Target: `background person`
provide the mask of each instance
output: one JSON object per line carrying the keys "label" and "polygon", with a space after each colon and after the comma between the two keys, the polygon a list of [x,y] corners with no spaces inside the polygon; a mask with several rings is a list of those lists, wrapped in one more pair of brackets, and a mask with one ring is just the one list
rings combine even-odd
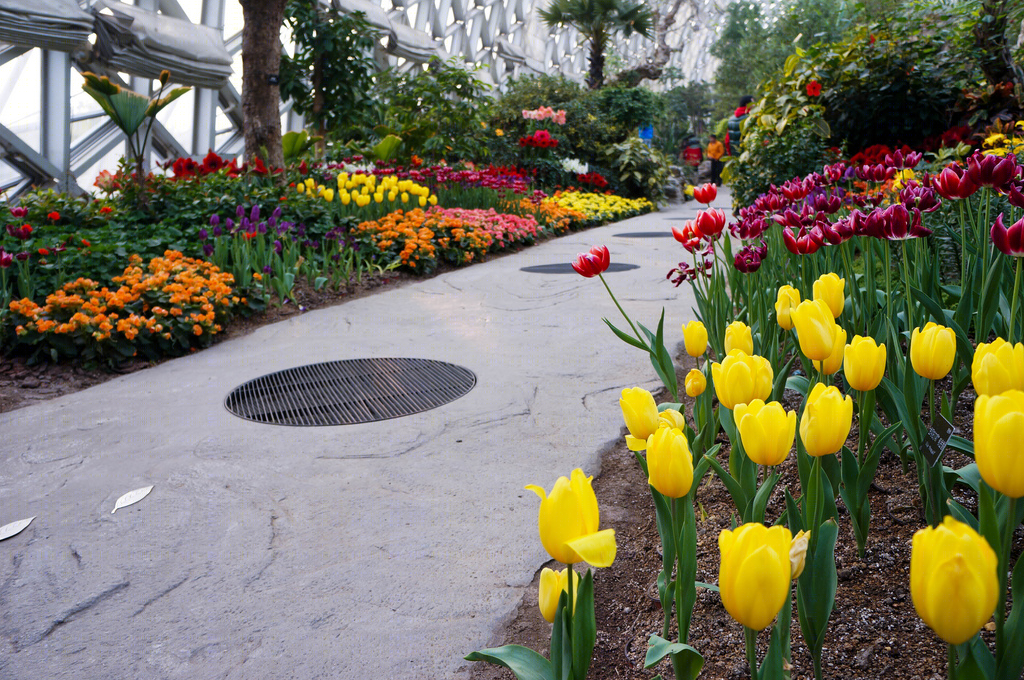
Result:
{"label": "background person", "polygon": [[707,156],[711,161],[711,181],[717,186],[721,186],[722,182],[721,177],[721,173],[723,166],[721,159],[725,152],[723,144],[718,140],[716,135],[711,134],[709,143],[706,152]]}

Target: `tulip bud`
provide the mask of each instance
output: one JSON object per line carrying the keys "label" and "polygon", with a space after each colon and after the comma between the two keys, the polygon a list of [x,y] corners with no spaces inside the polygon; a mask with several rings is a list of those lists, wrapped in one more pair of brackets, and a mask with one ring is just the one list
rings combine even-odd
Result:
{"label": "tulip bud", "polygon": [[788,285],[784,285],[779,288],[775,305],[778,325],[786,330],[792,330],[794,326],[791,316],[792,310],[801,303],[799,291],[793,287]]}
{"label": "tulip bud", "polygon": [[557,611],[558,604],[562,594],[568,592],[570,573],[573,583],[573,608],[574,610],[581,577],[570,567],[557,572],[546,567],[541,572],[538,595],[538,602],[542,615],[546,621],[553,624]]}
{"label": "tulip bud", "polygon": [[714,201],[717,196],[717,187],[711,183],[706,183],[699,187],[695,187],[693,193],[694,198],[699,202],[709,205]]}
{"label": "tulip bud", "polygon": [[688,494],[693,481],[692,457],[686,437],[680,429],[667,427],[660,429],[649,437],[647,444],[647,460],[650,485],[663,495],[673,498],[680,498]]}
{"label": "tulip bud", "polygon": [[712,364],[712,376],[717,397],[725,408],[732,409],[739,404],[748,403],[755,399],[765,399],[771,394],[773,373],[770,363],[762,357],[748,355],[740,350],[733,350],[719,363]]}
{"label": "tulip bud", "polygon": [[972,638],[993,614],[999,597],[996,554],[984,538],[968,525],[947,516],[941,525],[920,530],[913,535],[910,571],[911,594],[917,614],[940,638],[952,645],[962,644]]}
{"label": "tulip bud", "polygon": [[954,363],[956,348],[956,339],[954,331],[950,328],[929,321],[923,329],[915,328],[911,336],[910,357],[914,371],[923,377],[933,380],[941,380],[948,374]]}
{"label": "tulip bud", "polygon": [[647,439],[660,427],[660,415],[654,399],[650,392],[638,387],[628,389],[624,389],[619,402],[626,426],[630,433],[626,438],[627,443],[630,449],[635,451],[642,450],[646,447]]}
{"label": "tulip bud", "polygon": [[754,630],[762,630],[769,625],[790,597],[791,567],[789,556],[793,541],[791,533],[786,527],[779,525],[768,528],[758,523],[748,523],[731,530],[723,530],[719,536],[720,559],[719,586],[721,599],[730,616],[743,625]]}
{"label": "tulip bud", "polygon": [[708,341],[708,336],[707,331],[703,323],[695,320],[687,323],[682,329],[684,337],[684,343],[687,354],[693,357],[697,357],[702,355],[707,351]]}
{"label": "tulip bud", "polygon": [[734,349],[738,349],[749,355],[753,355],[753,348],[752,331],[747,325],[739,321],[735,321],[726,327],[724,344],[726,355]]}
{"label": "tulip bud", "polygon": [[168,83],[170,78],[170,71],[165,69],[160,72],[159,77],[159,81],[162,86],[164,86]]}
{"label": "tulip bud", "polygon": [[1011,498],[1024,498],[1024,468],[1021,464],[1021,457],[1018,438],[1024,430],[1024,390],[1010,390],[995,396],[982,395],[976,399],[974,417],[974,455],[980,475],[992,488]]}
{"label": "tulip bud", "polygon": [[844,356],[843,365],[846,381],[853,389],[865,392],[875,389],[880,383],[884,373],[886,358],[886,348],[885,344],[877,345],[872,338],[855,335],[852,341],[844,349]]}
{"label": "tulip bud", "polygon": [[684,429],[686,425],[685,418],[678,410],[672,409],[665,409],[659,413],[659,429],[666,428]]}
{"label": "tulip bud", "polygon": [[695,398],[703,394],[706,388],[706,377],[699,369],[691,369],[687,374],[685,378],[684,385],[686,394],[690,397]]}
{"label": "tulip bud", "polygon": [[981,343],[977,346],[972,363],[972,380],[977,394],[992,396],[1011,390],[1024,390],[1024,344],[1020,343],[1013,345],[998,337],[991,343]]}
{"label": "tulip bud", "polygon": [[582,253],[578,254],[576,259],[571,263],[572,268],[581,275],[588,278],[601,274],[606,270],[610,264],[610,254],[606,246],[593,246],[588,253]]}
{"label": "tulip bud", "polygon": [[800,423],[800,436],[808,455],[818,457],[839,452],[843,447],[852,426],[853,402],[850,396],[843,396],[835,386],[827,387],[821,383],[816,383],[810,393]]}
{"label": "tulip bud", "polygon": [[845,305],[845,280],[833,273],[829,273],[821,276],[814,282],[812,291],[814,299],[821,299],[825,301],[832,313],[833,318],[838,318],[842,312]]}
{"label": "tulip bud", "polygon": [[592,485],[592,477],[587,477],[580,468],[572,470],[571,480],[563,476],[557,479],[550,495],[537,485],[527,485],[525,489],[532,491],[541,498],[538,525],[541,541],[546,551],[557,561],[568,564],[584,561],[595,567],[608,567],[614,562],[616,547],[614,529],[599,531],[599,509]]}
{"label": "tulip bud", "polygon": [[788,455],[794,443],[797,420],[795,412],[786,412],[779,402],[771,402],[767,404],[758,398],[746,404],[740,404],[735,407],[734,417],[746,455],[758,465],[776,466],[782,463]]}
{"label": "tulip bud", "polygon": [[791,318],[796,329],[801,350],[811,361],[822,361],[829,358],[832,354],[839,329],[834,320],[831,310],[823,299],[803,301],[791,311]]}
{"label": "tulip bud", "polygon": [[795,580],[799,578],[805,567],[806,556],[810,536],[810,532],[802,530],[793,538],[791,545],[789,554],[791,567],[791,580]]}

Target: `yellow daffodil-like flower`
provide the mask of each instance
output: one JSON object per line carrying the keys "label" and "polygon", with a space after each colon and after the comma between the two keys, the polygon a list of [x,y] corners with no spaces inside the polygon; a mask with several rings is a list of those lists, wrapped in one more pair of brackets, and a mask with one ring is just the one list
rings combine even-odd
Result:
{"label": "yellow daffodil-like flower", "polygon": [[712,377],[716,394],[720,402],[725,408],[732,409],[739,404],[748,403],[756,399],[766,399],[771,394],[773,375],[772,368],[768,360],[756,355],[751,356],[739,350],[733,350],[719,363],[712,364]]}
{"label": "yellow daffodil-like flower", "polygon": [[719,586],[721,599],[730,616],[743,625],[754,630],[762,630],[769,626],[790,596],[791,570],[790,553],[793,541],[791,533],[786,527],[779,525],[768,528],[758,523],[747,523],[732,530],[723,530],[719,536],[720,555]]}
{"label": "yellow daffodil-like flower", "polygon": [[981,343],[977,346],[972,363],[972,380],[977,394],[993,396],[1009,390],[1024,390],[1024,342],[1013,345],[1001,338],[997,338],[991,343]]}
{"label": "yellow daffodil-like flower", "polygon": [[843,365],[846,381],[853,389],[864,392],[875,389],[880,383],[884,373],[886,358],[886,346],[877,344],[872,338],[855,335],[850,344],[845,347]]}
{"label": "yellow daffodil-like flower", "polygon": [[836,453],[841,450],[849,434],[852,425],[853,405],[852,398],[848,395],[844,397],[835,386],[827,387],[821,383],[816,383],[810,393],[800,423],[800,437],[808,454],[817,457]]}
{"label": "yellow daffodil-like flower", "polygon": [[839,329],[830,309],[825,301],[820,299],[803,301],[791,311],[791,318],[797,333],[801,350],[807,358],[816,361],[822,361],[829,358],[832,354]]}
{"label": "yellow daffodil-like flower", "polygon": [[631,450],[636,451],[644,450],[647,440],[660,426],[660,416],[657,405],[651,393],[638,387],[623,390],[619,401],[626,426],[630,433],[626,438],[627,444]]}
{"label": "yellow daffodil-like flower", "polygon": [[504,133],[502,129],[499,128],[494,131],[496,136],[500,137],[504,136]]}
{"label": "yellow daffodil-like flower", "polygon": [[910,570],[911,595],[918,615],[941,638],[950,644],[956,645],[969,641],[993,615],[998,597],[997,556],[986,540],[968,525],[947,516],[941,525],[918,530],[913,537]]}
{"label": "yellow daffodil-like flower", "polygon": [[734,349],[738,349],[749,355],[753,355],[753,342],[751,329],[745,324],[739,321],[735,321],[727,326],[725,330],[725,339],[724,344],[726,355]]}
{"label": "yellow daffodil-like flower", "polygon": [[693,481],[693,472],[692,457],[686,437],[680,429],[664,427],[651,435],[647,443],[647,461],[649,477],[649,484],[662,494],[672,498],[679,498],[688,494]]}
{"label": "yellow daffodil-like flower", "polygon": [[708,344],[708,336],[707,331],[702,321],[692,320],[682,327],[685,347],[687,354],[693,357],[698,357],[702,355],[706,352]]}
{"label": "yellow daffodil-like flower", "polygon": [[825,301],[832,313],[833,318],[838,319],[845,305],[845,279],[840,278],[836,273],[828,273],[818,278],[813,284],[812,293],[814,299],[821,299]]}
{"label": "yellow daffodil-like flower", "polygon": [[685,377],[684,386],[686,394],[691,398],[695,398],[701,395],[706,390],[707,382],[704,373],[697,369],[691,369]]}
{"label": "yellow daffodil-like flower", "polygon": [[562,593],[567,593],[570,574],[573,582],[573,610],[575,606],[580,582],[580,576],[570,567],[557,572],[548,568],[544,568],[541,573],[539,585],[538,600],[540,610],[544,619],[550,623],[554,622],[559,601]]}
{"label": "yellow daffodil-like flower", "polygon": [[795,437],[797,418],[795,412],[786,412],[779,402],[766,403],[758,398],[746,404],[737,405],[734,412],[734,417],[746,455],[758,465],[776,466],[782,463],[790,453]]}
{"label": "yellow daffodil-like flower", "polygon": [[779,288],[775,305],[776,316],[779,326],[786,330],[792,330],[794,326],[791,316],[792,310],[801,303],[800,292],[795,288],[788,285],[784,285]]}
{"label": "yellow daffodil-like flower", "polygon": [[992,488],[1007,496],[1014,498],[1024,497],[1024,456],[1021,452],[1019,438],[1024,431],[1024,390],[1010,390],[995,396],[980,395],[975,402],[974,427],[974,454],[980,475]]}
{"label": "yellow daffodil-like flower", "polygon": [[923,377],[933,380],[941,380],[948,374],[954,363],[956,348],[956,339],[954,331],[950,328],[929,321],[923,329],[915,328],[911,336],[910,357],[914,371]]}
{"label": "yellow daffodil-like flower", "polygon": [[825,375],[831,375],[837,372],[843,365],[845,346],[846,348],[847,331],[837,326],[837,333],[832,353],[828,358],[823,361],[814,361],[813,364],[816,369]]}
{"label": "yellow daffodil-like flower", "polygon": [[544,489],[535,485],[529,485],[524,488],[535,492],[541,499],[538,524],[541,541],[545,549],[555,560],[570,565],[583,560],[595,567],[609,567],[614,561],[616,550],[614,529],[599,530],[599,508],[592,486],[592,477],[587,477],[580,468],[572,470],[571,480],[563,476],[558,478],[550,494],[546,494]]}
{"label": "yellow daffodil-like flower", "polygon": [[789,555],[791,567],[791,580],[797,580],[804,570],[810,535],[809,531],[800,530],[792,541]]}

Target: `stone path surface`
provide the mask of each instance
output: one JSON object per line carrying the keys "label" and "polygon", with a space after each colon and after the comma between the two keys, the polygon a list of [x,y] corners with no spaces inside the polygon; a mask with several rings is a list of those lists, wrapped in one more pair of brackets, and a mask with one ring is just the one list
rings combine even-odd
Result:
{"label": "stone path surface", "polygon": [[[551,241],[522,252],[267,326],[199,353],[47,402],[0,415],[0,524],[36,515],[32,526],[0,544],[0,678],[300,678],[465,679],[464,654],[496,642],[538,568],[548,559],[536,534],[537,498],[522,487],[531,482],[548,488],[577,466],[596,474],[600,452],[620,434],[619,393],[624,386],[659,384],[645,355],[617,340],[600,320],[618,314],[599,281],[570,274],[524,274],[521,267],[567,262],[593,244],[607,244],[614,260],[641,266],[606,277],[628,312],[652,327],[665,306],[668,345],[676,346],[693,304],[688,287],[674,288],[664,275],[685,253],[673,239],[618,237],[627,232],[667,231],[700,207],[690,204]],[[454,362],[475,371],[478,383],[468,395],[435,410],[377,423],[336,427],[283,427],[248,422],[226,412],[223,399],[238,384],[266,373],[307,363],[363,357],[418,357]],[[138,504],[110,514],[120,494],[153,483],[154,491]],[[729,205],[725,191],[715,204]]]}

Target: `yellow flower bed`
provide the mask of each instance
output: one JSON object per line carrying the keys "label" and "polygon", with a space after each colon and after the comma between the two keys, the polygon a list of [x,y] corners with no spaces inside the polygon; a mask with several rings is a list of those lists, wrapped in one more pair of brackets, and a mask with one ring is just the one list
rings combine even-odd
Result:
{"label": "yellow flower bed", "polygon": [[575,191],[557,193],[544,201],[582,214],[589,221],[615,221],[646,213],[654,210],[654,206],[647,198],[629,199],[611,194],[603,194]]}

